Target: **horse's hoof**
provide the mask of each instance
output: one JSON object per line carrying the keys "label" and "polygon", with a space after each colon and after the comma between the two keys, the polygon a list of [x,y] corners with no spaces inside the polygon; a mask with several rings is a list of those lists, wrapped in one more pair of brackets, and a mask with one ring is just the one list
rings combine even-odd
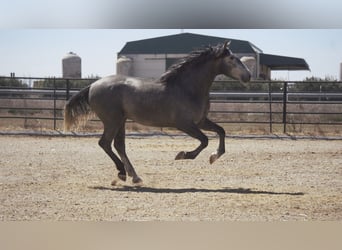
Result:
{"label": "horse's hoof", "polygon": [[136,176],[135,178],[134,176],[132,180],[133,184],[138,185],[142,185],[143,183],[142,179],[140,177]]}
{"label": "horse's hoof", "polygon": [[133,177],[133,172],[131,171],[127,171],[127,168],[126,170],[127,174],[129,177]]}
{"label": "horse's hoof", "polygon": [[216,153],[212,153],[209,159],[210,164],[212,164],[221,156]]}
{"label": "horse's hoof", "polygon": [[183,151],[180,152],[176,155],[175,160],[178,160],[185,159],[186,153]]}
{"label": "horse's hoof", "polygon": [[126,175],[124,174],[120,174],[119,172],[118,177],[119,179],[125,182],[126,180]]}
{"label": "horse's hoof", "polygon": [[116,186],[117,182],[116,180],[113,180],[111,183],[112,186]]}

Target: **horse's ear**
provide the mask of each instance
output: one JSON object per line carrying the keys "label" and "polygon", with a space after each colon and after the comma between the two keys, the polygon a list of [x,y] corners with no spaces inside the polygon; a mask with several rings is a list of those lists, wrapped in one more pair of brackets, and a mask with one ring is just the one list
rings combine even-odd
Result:
{"label": "horse's ear", "polygon": [[231,43],[231,41],[227,41],[229,40],[225,41],[223,48],[224,49],[230,48],[229,47],[229,46]]}

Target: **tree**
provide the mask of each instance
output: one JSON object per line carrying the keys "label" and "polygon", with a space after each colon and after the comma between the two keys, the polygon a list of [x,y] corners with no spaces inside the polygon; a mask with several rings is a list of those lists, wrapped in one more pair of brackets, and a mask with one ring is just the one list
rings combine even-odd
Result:
{"label": "tree", "polygon": [[28,86],[27,84],[22,82],[22,80],[20,80],[13,78],[4,77],[0,77],[0,86],[3,87],[22,87],[27,88]]}
{"label": "tree", "polygon": [[70,86],[67,87],[71,88],[76,89],[80,89],[85,87],[89,85],[98,79],[99,78],[79,79],[62,79],[46,78],[48,79],[39,80],[35,81],[33,86],[35,87],[33,88],[52,88],[56,87],[57,88],[61,88],[66,89],[68,84]]}
{"label": "tree", "polygon": [[303,80],[303,82],[297,83],[292,87],[293,90],[298,91],[302,91],[307,92],[311,91],[324,92],[338,92],[342,91],[342,83],[339,83],[335,77],[331,76],[327,76],[324,78],[317,77],[311,76],[313,77],[308,77]]}

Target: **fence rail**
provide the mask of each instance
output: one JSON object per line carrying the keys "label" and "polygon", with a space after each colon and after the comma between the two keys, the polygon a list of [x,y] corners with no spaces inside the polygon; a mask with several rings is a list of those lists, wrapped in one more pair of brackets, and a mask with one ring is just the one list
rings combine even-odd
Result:
{"label": "fence rail", "polygon": [[[317,125],[336,126],[336,131],[340,132],[342,128],[342,82],[283,82],[277,81],[251,82],[236,90],[231,88],[239,83],[232,81],[227,82],[214,82],[213,89],[210,93],[211,107],[209,115],[214,121],[223,124],[259,124],[266,125],[272,134],[274,125],[282,125],[282,130],[285,134],[289,126],[302,125]],[[27,124],[31,119],[40,125],[44,121],[51,121],[51,125],[44,125],[44,128],[57,130],[61,128],[61,122],[63,118],[63,108],[66,101],[81,88],[97,80],[98,79],[72,79],[54,78],[0,77],[0,127],[9,126],[13,120],[22,120]],[[306,85],[310,85],[314,90],[301,88]],[[218,84],[222,90],[217,89]]]}

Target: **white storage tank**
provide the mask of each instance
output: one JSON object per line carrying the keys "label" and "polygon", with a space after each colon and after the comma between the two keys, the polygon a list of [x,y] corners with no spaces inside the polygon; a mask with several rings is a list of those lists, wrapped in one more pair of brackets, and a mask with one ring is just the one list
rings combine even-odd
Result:
{"label": "white storage tank", "polygon": [[68,54],[63,57],[62,62],[62,70],[63,78],[81,78],[81,59],[77,54],[73,52],[69,52]]}
{"label": "white storage tank", "polygon": [[242,56],[244,57],[240,58],[241,62],[242,62],[246,65],[250,72],[252,76],[252,79],[258,78],[255,76],[257,76],[256,67],[256,59],[254,57],[250,56]]}
{"label": "white storage tank", "polygon": [[119,57],[116,64],[116,74],[120,75],[133,76],[133,60],[130,58],[123,56],[121,57]]}

